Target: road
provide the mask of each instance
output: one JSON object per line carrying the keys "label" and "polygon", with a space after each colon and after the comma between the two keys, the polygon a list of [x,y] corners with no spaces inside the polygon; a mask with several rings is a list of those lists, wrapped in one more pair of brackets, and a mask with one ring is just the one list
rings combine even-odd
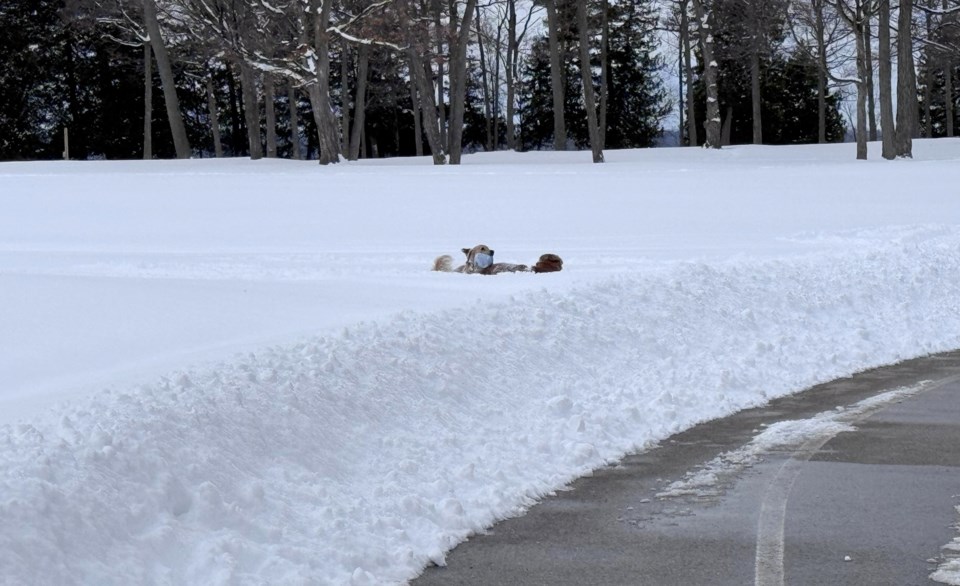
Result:
{"label": "road", "polygon": [[[960,354],[959,350],[864,372],[677,434],[654,449],[627,458],[578,481],[529,510],[524,516],[499,523],[485,534],[475,536],[448,554],[446,567],[429,567],[413,585],[698,585],[934,585],[927,577],[936,567],[943,546],[957,536],[955,506],[960,504]],[[759,450],[755,438],[782,420],[806,420],[825,413],[840,421],[821,425],[801,424],[807,435],[791,445]],[[897,389],[910,390],[859,410],[850,406]],[[690,489],[691,475],[705,470],[713,481]]]}

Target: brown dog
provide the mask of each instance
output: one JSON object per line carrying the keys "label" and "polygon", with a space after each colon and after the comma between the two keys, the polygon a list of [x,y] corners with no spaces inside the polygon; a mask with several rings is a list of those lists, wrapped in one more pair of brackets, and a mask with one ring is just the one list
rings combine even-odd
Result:
{"label": "brown dog", "polygon": [[532,268],[524,264],[498,263],[493,263],[494,250],[486,245],[481,244],[469,249],[465,248],[461,250],[466,256],[466,262],[462,265],[454,268],[454,258],[449,255],[443,255],[436,258],[433,267],[434,271],[469,273],[490,275],[508,272],[554,272],[562,270],[562,259],[554,254],[545,254],[541,256],[537,264]]}

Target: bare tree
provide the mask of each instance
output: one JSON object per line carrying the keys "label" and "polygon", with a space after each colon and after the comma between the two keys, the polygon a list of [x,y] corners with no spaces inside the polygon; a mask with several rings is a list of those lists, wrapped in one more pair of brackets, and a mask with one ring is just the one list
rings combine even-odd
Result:
{"label": "bare tree", "polygon": [[[462,141],[466,95],[467,57],[467,48],[469,41],[471,22],[476,9],[477,0],[467,0],[464,12],[455,36],[456,40],[454,48],[452,52],[450,73],[451,79],[451,116],[449,133],[450,151],[450,164],[460,164],[462,152]],[[455,14],[451,14],[451,28],[453,24]]]}
{"label": "bare tree", "polygon": [[143,0],[143,11],[144,25],[155,56],[164,94],[167,113],[178,159],[185,159],[191,157],[191,149],[184,125],[171,64],[162,35],[158,18],[155,0]]}
{"label": "bare tree", "polygon": [[292,153],[292,158],[296,160],[303,160],[303,155],[301,147],[299,118],[297,89],[294,81],[290,80],[287,84],[287,90],[288,104],[290,123],[290,137]]}
{"label": "bare tree", "polygon": [[896,152],[898,157],[912,157],[912,139],[917,134],[918,126],[918,109],[916,75],[914,62],[912,25],[913,21],[913,0],[901,0],[898,21],[898,57],[896,141]]}
{"label": "bare tree", "polygon": [[[485,150],[490,151],[495,150],[493,122],[493,104],[495,91],[490,84],[490,80],[493,76],[493,69],[488,70],[487,55],[490,51],[485,50],[485,32],[483,31],[484,21],[479,3],[476,7],[476,15],[475,20],[481,79],[481,89],[483,96],[486,137]],[[493,53],[499,54],[498,47],[494,47]]]}
{"label": "bare tree", "polygon": [[877,9],[878,13],[879,71],[880,104],[881,114],[882,144],[882,157],[889,160],[896,157],[894,115],[891,84],[892,80],[891,46],[890,39],[890,5],[889,0],[878,0]]}
{"label": "bare tree", "polygon": [[683,54],[683,68],[685,73],[686,85],[687,129],[689,146],[694,146],[698,145],[698,135],[695,114],[693,75],[691,60],[691,53],[689,11],[689,0],[679,0],[681,42]]}
{"label": "bare tree", "polygon": [[600,80],[600,107],[599,118],[600,148],[604,150],[606,143],[606,135],[608,126],[609,84],[609,43],[610,35],[609,12],[609,0],[601,0],[601,38],[600,61],[601,65]]}
{"label": "bare tree", "polygon": [[577,5],[577,20],[579,32],[580,56],[580,67],[589,136],[594,163],[604,163],[604,158],[597,115],[596,101],[592,75],[586,2],[581,0]]}
{"label": "bare tree", "polygon": [[547,10],[548,20],[548,39],[551,67],[551,80],[553,100],[554,140],[554,149],[558,151],[566,150],[567,139],[565,122],[564,85],[564,75],[562,67],[559,38],[559,18],[556,4],[557,0],[541,0]]}
{"label": "bare tree", "polygon": [[818,130],[818,143],[826,143],[827,94],[830,79],[840,83],[850,83],[847,79],[839,77],[832,72],[845,69],[849,51],[847,46],[851,39],[850,34],[840,25],[843,21],[830,0],[809,0],[805,2],[790,2],[788,21],[792,35],[796,42],[796,49],[804,53],[817,64]]}
{"label": "bare tree", "polygon": [[275,82],[273,76],[266,72],[263,77],[264,100],[265,112],[266,134],[266,157],[275,159],[278,155],[277,144],[277,135],[276,130],[277,126],[275,96]]}
{"label": "bare tree", "polygon": [[429,30],[424,17],[413,0],[402,0],[399,20],[408,23],[403,29],[411,80],[417,91],[412,95],[416,100],[415,109],[419,109],[421,124],[435,165],[441,165],[447,162],[445,142],[442,138],[441,129],[442,125],[438,113],[436,98],[436,88],[433,82],[433,72],[430,62],[430,51],[424,39],[429,37]]}
{"label": "bare tree", "polygon": [[155,0],[91,0],[88,6],[94,21],[117,33],[107,32],[104,36],[118,43],[133,47],[144,47],[144,158],[152,158],[152,58],[156,60],[161,82],[167,114],[178,158],[190,158],[191,150],[184,124],[175,85],[171,62],[162,32],[159,11]]}
{"label": "bare tree", "polygon": [[205,84],[206,88],[208,112],[211,120],[211,128],[214,144],[215,156],[219,158],[224,156],[220,126],[219,113],[217,105],[213,81],[213,75],[212,71],[208,71],[205,77]]}
{"label": "bare tree", "polygon": [[144,57],[144,115],[143,160],[150,160],[153,158],[152,151],[152,115],[153,85],[152,62],[152,52],[150,43],[143,43]]}
{"label": "bare tree", "polygon": [[857,151],[857,160],[866,160],[868,155],[867,91],[867,54],[865,44],[865,37],[862,33],[862,26],[871,9],[869,0],[836,0],[835,5],[838,12],[854,33],[856,45],[856,61],[857,75],[855,83],[857,90],[856,125]]}
{"label": "bare tree", "polygon": [[518,23],[517,4],[516,0],[506,0],[507,6],[508,34],[505,62],[506,102],[506,131],[507,145],[509,149],[517,149],[517,140],[515,124],[516,108],[516,81],[519,77],[520,55],[521,45],[529,29],[532,20],[539,9],[533,5],[529,5],[522,27],[518,29]]}
{"label": "bare tree", "polygon": [[866,61],[867,109],[868,114],[869,140],[876,141],[878,137],[875,108],[876,100],[874,86],[874,80],[872,28],[871,21],[871,10],[865,16],[864,20],[861,24],[861,32],[864,36],[864,45],[866,53],[865,57]]}
{"label": "bare tree", "polygon": [[371,48],[362,43],[358,50],[358,62],[356,90],[354,104],[354,119],[353,126],[350,136],[348,156],[348,160],[358,160],[361,152],[361,139],[365,125],[366,115],[366,99],[369,74],[370,54]]}

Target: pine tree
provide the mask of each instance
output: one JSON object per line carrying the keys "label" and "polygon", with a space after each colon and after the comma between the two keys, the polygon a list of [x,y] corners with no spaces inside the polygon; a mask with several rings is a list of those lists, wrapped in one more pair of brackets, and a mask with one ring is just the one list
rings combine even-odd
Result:
{"label": "pine tree", "polygon": [[[663,67],[662,59],[655,54],[655,3],[651,0],[625,0],[610,4],[609,68],[606,141],[607,148],[627,148],[651,146],[662,131],[661,122],[670,108],[658,71]],[[545,35],[536,39],[522,71],[522,81],[520,87],[521,147],[537,149],[551,148],[553,138],[553,106],[548,42]],[[577,147],[582,149],[590,146],[579,65],[578,31],[575,25],[575,2],[558,3],[561,25],[560,38],[563,58],[565,115],[567,135]],[[599,72],[600,39],[595,38],[591,50],[595,88],[600,85]],[[595,22],[590,29],[599,30],[600,12],[594,11],[590,16]]]}
{"label": "pine tree", "polygon": [[656,22],[656,8],[650,0],[633,0],[610,6],[610,34],[608,54],[609,64],[609,81],[608,128],[606,132],[606,147],[611,148],[632,148],[653,146],[656,140],[662,133],[661,123],[671,108],[659,74],[664,67],[663,58],[656,54],[656,41],[653,35]]}
{"label": "pine tree", "polygon": [[[799,52],[788,56],[779,48],[760,58],[762,107],[762,136],[765,144],[817,143],[819,138],[817,83],[817,67],[815,61]],[[720,72],[718,82],[720,110],[723,117],[723,126],[731,144],[750,144],[755,140],[752,119],[751,78],[749,60],[742,57],[750,51],[743,41],[750,36],[746,25],[739,16],[738,7],[733,0],[716,3],[714,16],[717,20],[715,40],[715,50]],[[839,110],[839,95],[827,94],[827,142],[843,140],[844,130]],[[702,127],[705,116],[705,93],[701,64],[699,74],[695,81],[695,112],[698,127]],[[771,29],[765,33],[776,48],[784,35],[785,22],[770,22]]]}

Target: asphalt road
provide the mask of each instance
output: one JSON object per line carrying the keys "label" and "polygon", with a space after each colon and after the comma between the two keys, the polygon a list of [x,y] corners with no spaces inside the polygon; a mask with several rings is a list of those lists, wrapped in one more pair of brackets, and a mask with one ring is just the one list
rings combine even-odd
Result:
{"label": "asphalt road", "polygon": [[[935,568],[943,546],[957,536],[955,506],[960,504],[960,355],[959,351],[915,360],[858,374],[677,434],[658,447],[598,471],[530,509],[524,516],[501,522],[485,534],[475,536],[447,555],[447,567],[429,567],[413,585],[746,585],[934,585],[927,577]],[[663,495],[671,485],[719,455],[744,447],[763,429],[778,421],[806,419],[899,388],[921,385],[918,393],[879,406],[853,420],[855,430],[816,435],[797,445],[769,452],[721,477],[714,487],[693,494]]]}

